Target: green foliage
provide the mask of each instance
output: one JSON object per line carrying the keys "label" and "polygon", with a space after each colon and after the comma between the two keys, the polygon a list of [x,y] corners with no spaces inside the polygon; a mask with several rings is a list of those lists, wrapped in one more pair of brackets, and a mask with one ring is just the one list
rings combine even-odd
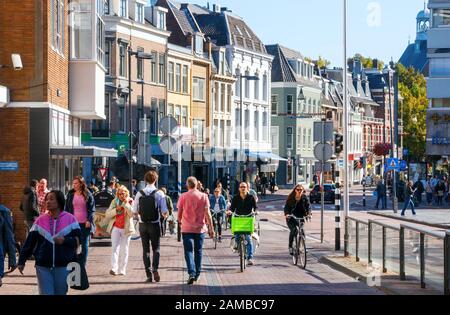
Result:
{"label": "green foliage", "polygon": [[315,62],[320,69],[324,69],[328,67],[331,63],[330,61],[326,59],[319,55],[319,59],[316,61]]}
{"label": "green foliage", "polygon": [[[361,62],[364,68],[373,68],[373,59],[370,57],[365,57],[362,55],[358,53],[356,54],[355,54],[353,58],[349,58],[348,61],[349,65],[351,63],[353,63],[354,59],[359,59]],[[381,70],[383,69],[385,64],[383,61],[379,60],[378,61],[378,69]]]}
{"label": "green foliage", "polygon": [[415,70],[411,67],[407,69],[401,64],[397,64],[396,67],[399,77],[399,92],[403,100],[400,104],[399,113],[399,117],[403,116],[404,143],[404,147],[409,149],[411,158],[418,160],[425,156],[426,146],[426,113],[428,106],[428,101],[426,95],[426,81],[423,75]]}

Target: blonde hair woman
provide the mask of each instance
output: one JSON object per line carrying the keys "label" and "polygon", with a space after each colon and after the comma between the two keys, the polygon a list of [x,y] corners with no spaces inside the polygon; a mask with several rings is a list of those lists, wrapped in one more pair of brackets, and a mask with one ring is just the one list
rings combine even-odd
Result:
{"label": "blonde hair woman", "polygon": [[109,221],[107,232],[110,233],[112,242],[112,254],[110,275],[126,275],[126,269],[128,261],[129,247],[131,236],[135,231],[133,221],[132,204],[133,200],[130,198],[128,189],[124,186],[119,186],[116,193],[116,197],[112,202],[105,214],[105,219]]}

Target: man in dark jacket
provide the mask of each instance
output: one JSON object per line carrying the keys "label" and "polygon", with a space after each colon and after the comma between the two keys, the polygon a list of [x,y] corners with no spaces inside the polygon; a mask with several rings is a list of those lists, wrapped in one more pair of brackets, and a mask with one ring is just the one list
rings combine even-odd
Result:
{"label": "man in dark jacket", "polygon": [[39,217],[40,213],[38,205],[38,199],[36,189],[38,182],[37,180],[31,180],[30,187],[25,187],[23,191],[23,196],[20,205],[20,209],[24,212],[27,229],[27,233],[31,228],[38,217]]}
{"label": "man in dark jacket", "polygon": [[378,209],[378,206],[381,199],[382,206],[382,209],[386,209],[387,207],[386,202],[387,204],[386,197],[386,185],[382,182],[384,181],[380,180],[377,185],[376,189],[377,195],[377,200],[375,208]]}
{"label": "man in dark jacket", "polygon": [[0,197],[0,288],[2,285],[2,279],[4,275],[4,264],[5,258],[4,254],[8,254],[8,267],[9,273],[16,269],[16,250],[14,236],[11,214],[10,210],[2,205],[1,195]]}

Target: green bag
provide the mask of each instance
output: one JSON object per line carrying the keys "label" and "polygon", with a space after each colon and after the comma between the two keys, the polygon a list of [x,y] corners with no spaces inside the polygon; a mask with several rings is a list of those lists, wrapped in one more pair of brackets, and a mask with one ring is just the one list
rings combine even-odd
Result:
{"label": "green bag", "polygon": [[253,234],[254,230],[254,225],[255,219],[253,216],[249,217],[238,217],[232,216],[231,223],[231,229],[233,234],[239,233],[252,234]]}

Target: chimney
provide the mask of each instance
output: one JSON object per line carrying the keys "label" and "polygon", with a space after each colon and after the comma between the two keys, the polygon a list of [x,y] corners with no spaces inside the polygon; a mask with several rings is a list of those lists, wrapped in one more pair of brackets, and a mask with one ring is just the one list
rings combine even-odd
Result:
{"label": "chimney", "polygon": [[373,69],[378,69],[379,64],[378,59],[373,59]]}
{"label": "chimney", "polygon": [[180,9],[181,10],[187,10],[189,5],[188,3],[182,3]]}
{"label": "chimney", "polygon": [[221,12],[221,8],[220,5],[214,4],[213,5],[213,12],[215,13],[219,13]]}

